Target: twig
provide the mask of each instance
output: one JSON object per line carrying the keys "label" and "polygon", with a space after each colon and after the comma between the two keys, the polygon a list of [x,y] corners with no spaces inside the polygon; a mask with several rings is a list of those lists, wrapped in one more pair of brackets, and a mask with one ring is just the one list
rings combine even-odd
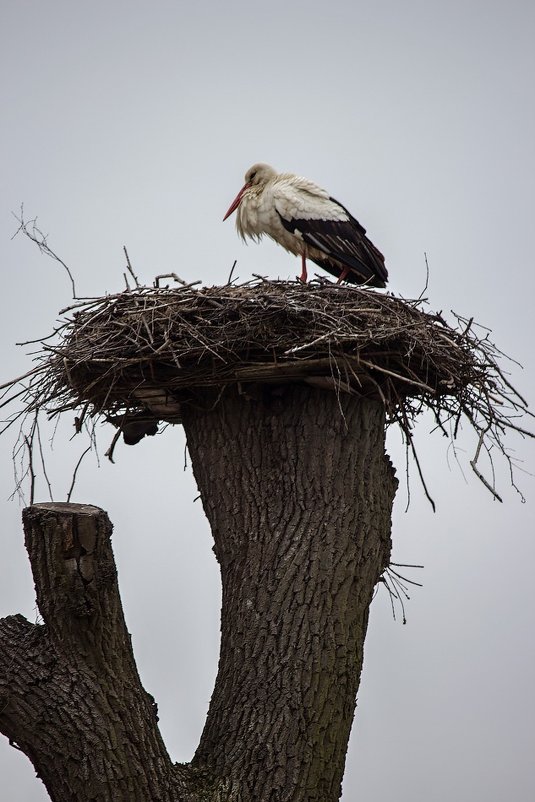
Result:
{"label": "twig", "polygon": [[54,501],[53,496],[51,483],[47,473],[46,466],[40,432],[40,429],[36,413],[36,428],[39,450],[39,452],[42,470],[48,489],[49,493],[50,501]]}
{"label": "twig", "polygon": [[332,337],[335,341],[337,332],[335,331],[329,331],[316,338],[311,341],[289,349],[284,352],[285,356],[296,353],[305,349],[310,348],[327,339]]}
{"label": "twig", "polygon": [[364,359],[360,359],[361,364],[373,370],[377,370],[380,372],[402,381],[422,388],[433,394],[436,392],[433,388],[423,382],[411,379],[401,374],[385,368],[376,364],[370,362]]}
{"label": "twig", "polygon": [[471,467],[476,475],[484,485],[491,493],[495,499],[502,503],[503,501],[499,494],[496,491],[490,484],[476,466],[477,461],[478,461],[481,449],[484,444],[484,439],[491,426],[490,422],[486,429],[481,431],[474,457],[470,462]]}
{"label": "twig", "polygon": [[232,276],[234,272],[235,268],[237,264],[237,260],[235,260],[233,264],[227,281],[227,285],[229,285],[231,284]]}
{"label": "twig", "polygon": [[411,498],[410,489],[409,451],[409,445],[410,433],[405,435],[405,450],[406,480],[407,502],[405,509],[405,513],[407,513],[410,507]]}
{"label": "twig", "polygon": [[30,476],[30,505],[34,504],[35,492],[35,473],[33,467],[33,431],[31,436],[25,436],[24,439],[28,454],[28,468]]}
{"label": "twig", "polygon": [[75,467],[72,478],[72,481],[68,492],[66,501],[69,502],[75,485],[77,473],[80,466],[83,460],[87,453],[91,451],[92,447],[90,444],[84,451],[81,455]]}
{"label": "twig", "polygon": [[[123,250],[125,255],[127,265],[127,269],[133,279],[135,283],[136,288],[140,288],[140,284],[137,277],[134,273],[127,250],[126,246],[123,246]],[[126,283],[128,287],[128,282],[126,282]]]}
{"label": "twig", "polygon": [[[36,225],[37,217],[27,222],[24,221],[23,212],[23,204],[21,203],[20,218],[13,211],[12,214],[19,223],[19,227],[11,239],[21,232],[37,245],[41,253],[43,253],[58,262],[66,271],[70,280],[72,291],[72,295],[73,299],[77,299],[77,295],[73,276],[68,266],[49,246],[46,240],[46,236]],[[27,229],[30,224],[33,226],[31,232]]]}
{"label": "twig", "polygon": [[[180,284],[184,287],[191,286],[187,282],[182,279],[174,272],[169,272],[171,273],[160,274],[156,276],[155,275],[154,284],[155,289],[160,287],[160,279],[171,278],[175,281]],[[201,283],[200,281],[196,283]]]}
{"label": "twig", "polygon": [[424,252],[424,256],[426,269],[426,278],[425,285],[417,300],[419,301],[423,300],[423,297],[427,291],[428,287],[429,279],[429,274],[430,274],[427,254],[428,253]]}
{"label": "twig", "polygon": [[407,436],[413,457],[416,464],[420,479],[426,496],[435,514],[436,511],[436,505],[428,490],[424,477],[412,436],[410,430],[408,421],[406,418],[406,411],[402,408],[402,415],[404,416],[405,426],[405,435]]}
{"label": "twig", "polygon": [[0,386],[0,390],[3,390],[7,388],[11,388],[15,386],[25,379],[33,375],[44,368],[40,367],[38,368],[33,368],[20,376],[5,383]]}

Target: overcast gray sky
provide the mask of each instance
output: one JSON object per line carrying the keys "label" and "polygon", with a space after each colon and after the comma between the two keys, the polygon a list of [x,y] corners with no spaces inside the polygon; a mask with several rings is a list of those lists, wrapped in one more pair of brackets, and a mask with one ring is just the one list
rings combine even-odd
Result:
{"label": "overcast gray sky", "polygon": [[[10,239],[17,226],[10,213],[24,201],[26,217],[37,217],[52,246],[74,270],[79,294],[98,295],[123,289],[123,243],[142,281],[168,270],[209,285],[225,282],[235,258],[242,281],[255,273],[292,279],[299,271],[298,261],[270,242],[244,247],[223,215],[252,162],[263,161],[318,181],[354,213],[386,256],[393,293],[416,297],[425,285],[424,250],[429,255],[429,306],[448,315],[451,308],[491,328],[497,344],[525,366],[508,365],[513,380],[527,397],[535,400],[533,227],[535,168],[535,5],[529,0],[478,1],[272,2],[71,1],[2,0],[0,14],[2,180],[0,205],[2,381],[26,371],[31,359],[15,343],[48,334],[71,293],[65,274],[23,238]],[[535,713],[532,573],[535,560],[533,476],[518,474],[527,504],[511,488],[503,465],[496,472],[505,504],[495,502],[467,466],[475,445],[469,434],[458,444],[464,474],[429,420],[422,420],[417,435],[420,457],[438,508],[434,516],[413,473],[411,507],[401,485],[394,513],[394,560],[426,565],[416,578],[425,583],[408,604],[408,625],[392,621],[387,595],[381,590],[373,603],[362,679],[344,783],[344,801],[527,802],[535,797],[532,726]],[[114,543],[123,600],[143,683],[158,701],[163,735],[174,760],[188,761],[198,740],[215,678],[219,630],[219,576],[191,472],[183,469],[184,437],[180,428],[169,429],[160,437],[116,449],[116,465],[85,460],[73,500],[105,507],[115,525]],[[2,533],[0,616],[20,611],[35,620],[34,591],[21,534],[19,503],[7,501],[13,487],[9,437],[2,441],[0,466]],[[38,802],[47,798],[26,757],[0,740],[0,772],[4,800]],[[71,420],[57,434],[49,465],[57,500],[64,498],[84,442],[69,442]],[[509,444],[525,468],[535,471],[535,447],[512,437]],[[405,461],[398,434],[389,435],[389,451],[401,472]],[[114,433],[103,428],[99,437],[103,453]],[[47,500],[42,482],[36,500]]]}

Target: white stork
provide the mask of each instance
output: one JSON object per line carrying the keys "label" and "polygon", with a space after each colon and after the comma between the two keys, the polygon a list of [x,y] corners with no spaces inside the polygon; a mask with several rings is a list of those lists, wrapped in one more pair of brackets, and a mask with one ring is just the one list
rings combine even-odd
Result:
{"label": "white stork", "polygon": [[307,179],[290,173],[277,173],[270,165],[259,163],[252,166],[245,175],[245,183],[225,215],[224,221],[237,209],[236,228],[243,240],[247,237],[257,241],[266,234],[291,253],[301,256],[302,264],[301,281],[306,282],[307,278],[306,258],[310,259],[341,281],[384,288],[388,277],[383,255],[366,236],[366,231],[347,209],[329,195],[326,191]]}

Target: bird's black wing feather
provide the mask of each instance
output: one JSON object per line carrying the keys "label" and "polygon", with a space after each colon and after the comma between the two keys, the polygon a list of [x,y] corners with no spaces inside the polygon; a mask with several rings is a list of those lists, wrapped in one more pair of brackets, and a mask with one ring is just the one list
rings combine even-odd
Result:
{"label": "bird's black wing feather", "polygon": [[346,267],[350,269],[345,281],[358,284],[366,283],[371,286],[384,287],[388,277],[383,255],[366,236],[366,230],[345,208],[334,199],[329,198],[347,213],[348,219],[340,221],[323,219],[286,219],[279,214],[283,226],[292,233],[300,235],[304,242],[323,253],[325,257],[311,260],[332,274],[338,277]]}

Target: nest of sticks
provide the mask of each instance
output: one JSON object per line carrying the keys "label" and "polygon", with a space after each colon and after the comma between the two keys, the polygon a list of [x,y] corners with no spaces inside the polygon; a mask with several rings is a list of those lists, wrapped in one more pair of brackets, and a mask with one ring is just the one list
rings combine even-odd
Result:
{"label": "nest of sticks", "polygon": [[199,288],[190,284],[179,288],[141,287],[114,295],[80,301],[67,308],[52,338],[44,339],[34,357],[37,364],[24,379],[26,414],[43,409],[50,416],[76,409],[78,429],[87,418],[106,418],[122,430],[128,443],[157,430],[157,421],[180,422],[182,404],[220,395],[230,386],[250,387],[275,383],[306,382],[337,392],[375,398],[384,404],[389,422],[398,422],[409,438],[415,418],[425,409],[431,410],[440,428],[455,436],[460,420],[466,416],[479,434],[501,445],[502,433],[511,428],[529,435],[514,422],[527,411],[526,403],[509,382],[498,364],[502,355],[489,339],[489,332],[458,316],[452,327],[438,314],[429,313],[423,300],[407,300],[360,287],[339,286],[320,280],[309,283],[258,280],[244,284]]}

